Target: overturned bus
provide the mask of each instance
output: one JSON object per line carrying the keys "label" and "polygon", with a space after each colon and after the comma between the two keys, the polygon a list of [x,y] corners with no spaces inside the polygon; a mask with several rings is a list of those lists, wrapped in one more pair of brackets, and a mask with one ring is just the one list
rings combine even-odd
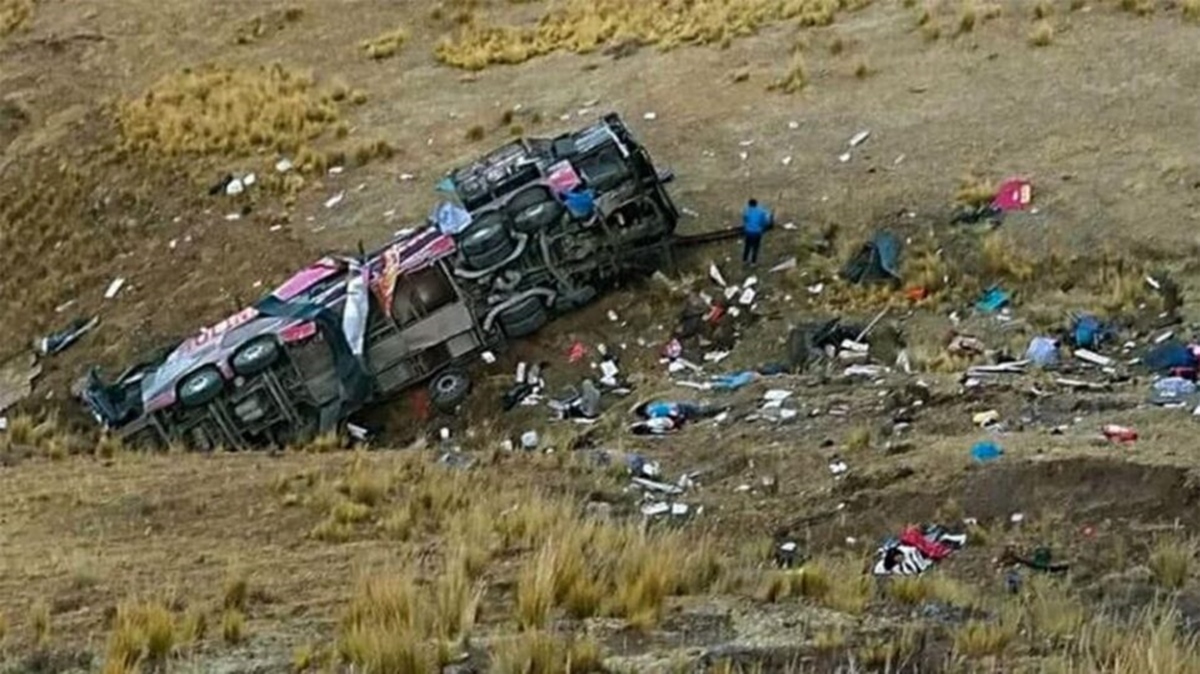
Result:
{"label": "overturned bus", "polygon": [[671,259],[671,242],[679,214],[664,186],[672,176],[659,170],[619,117],[611,113],[592,125],[554,138],[518,139],[449,174],[439,188],[453,196],[436,209],[423,229],[400,233],[379,249],[353,257],[325,257],[299,272],[255,304],[133,366],[110,382],[93,368],[79,394],[97,420],[135,446],[158,447],[180,445],[203,450],[287,445],[336,429],[358,410],[419,385],[426,385],[433,405],[449,411],[466,399],[471,385],[466,366],[483,351],[535,332],[550,319],[590,302],[623,275],[654,270]]}

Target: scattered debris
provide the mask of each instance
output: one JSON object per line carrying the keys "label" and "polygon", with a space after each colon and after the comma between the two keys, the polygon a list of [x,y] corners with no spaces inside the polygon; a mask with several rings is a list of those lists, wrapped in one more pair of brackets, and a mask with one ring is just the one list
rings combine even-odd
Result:
{"label": "scattered debris", "polygon": [[863,130],[854,135],[849,141],[849,146],[853,148],[858,146],[867,140],[871,134],[870,130]]}
{"label": "scattered debris", "polygon": [[116,297],[125,284],[126,280],[122,276],[113,280],[109,285],[105,291],[104,296],[105,299],[112,299]]}
{"label": "scattered debris", "polygon": [[1057,340],[1050,337],[1038,336],[1032,339],[1027,350],[1025,355],[1026,359],[1035,365],[1041,367],[1051,367],[1058,364],[1058,352],[1059,344]]}
{"label": "scattered debris", "polygon": [[339,192],[328,199],[324,203],[324,207],[327,209],[332,209],[339,205],[344,200],[345,194],[345,190]]}
{"label": "scattered debris", "polygon": [[77,319],[65,328],[34,341],[34,347],[37,352],[44,356],[52,355],[63,351],[85,334],[95,328],[99,321],[98,316],[90,319]]}
{"label": "scattered debris", "polygon": [[284,174],[294,170],[294,164],[292,160],[288,158],[282,158],[275,163],[274,168],[277,173]]}
{"label": "scattered debris", "polygon": [[1114,361],[1110,358],[1086,349],[1076,349],[1074,353],[1075,358],[1096,365],[1103,367],[1109,367],[1113,365]]}
{"label": "scattered debris", "polygon": [[888,539],[877,551],[876,560],[872,567],[872,573],[877,576],[912,576],[919,575],[938,562],[948,557],[954,552],[966,546],[967,538],[965,534],[952,534],[943,527],[936,525],[928,525],[923,527],[910,526],[904,529],[898,537]]}
{"label": "scattered debris", "polygon": [[982,463],[990,462],[999,458],[1004,454],[1003,450],[997,443],[990,441],[982,441],[974,445],[971,450],[971,455],[977,462]]}
{"label": "scattered debris", "polygon": [[11,358],[0,365],[0,412],[4,411],[13,405],[29,396],[32,392],[33,381],[42,373],[42,365],[38,361],[36,355],[29,353],[24,353]]}
{"label": "scattered debris", "polygon": [[981,297],[975,304],[976,309],[984,313],[994,313],[998,311],[1009,304],[1011,298],[1009,294],[997,286],[993,286],[984,291]]}
{"label": "scattered debris", "polygon": [[1114,424],[1108,424],[1102,427],[1103,436],[1113,442],[1128,443],[1132,443],[1138,439],[1138,433],[1132,428]]}

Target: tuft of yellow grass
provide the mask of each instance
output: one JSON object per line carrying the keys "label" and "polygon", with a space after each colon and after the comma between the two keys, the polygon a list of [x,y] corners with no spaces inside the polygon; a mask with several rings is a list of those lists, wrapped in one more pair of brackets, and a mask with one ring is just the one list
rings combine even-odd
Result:
{"label": "tuft of yellow grass", "polygon": [[20,28],[32,17],[34,9],[34,0],[0,0],[0,37],[7,36]]}
{"label": "tuft of yellow grass", "polygon": [[455,640],[465,638],[473,627],[483,588],[470,580],[461,562],[449,564],[433,588],[421,588],[412,576],[406,573],[387,573],[360,579],[350,604],[342,620],[337,647],[339,655],[343,662],[370,672],[418,673],[428,671],[446,663],[449,644]]}
{"label": "tuft of yellow grass", "polygon": [[978,8],[974,0],[964,0],[960,12],[958,29],[960,33],[969,33],[973,31],[976,25],[978,18]]}
{"label": "tuft of yellow grass", "polygon": [[125,149],[134,153],[172,156],[215,155],[244,156],[260,150],[296,153],[337,123],[340,113],[332,95],[319,93],[312,79],[275,64],[268,68],[237,68],[209,65],[179,71],[161,78],[140,97],[123,101],[117,107],[116,115]]}
{"label": "tuft of yellow grass", "polygon": [[790,63],[785,73],[766,88],[771,91],[776,91],[786,94],[794,94],[804,89],[808,84],[808,78],[806,62],[802,53],[798,50],[792,54]]}
{"label": "tuft of yellow grass", "polygon": [[363,42],[359,45],[366,53],[369,58],[379,60],[390,58],[395,55],[407,42],[409,38],[409,31],[403,27],[399,27]]}
{"label": "tuft of yellow grass", "polygon": [[175,616],[165,605],[155,602],[125,602],[118,606],[106,653],[103,671],[107,674],[138,671],[144,666],[153,669],[161,668],[167,659],[173,655],[179,643]]}
{"label": "tuft of yellow grass", "polygon": [[51,637],[52,625],[50,607],[43,601],[39,601],[31,607],[29,620],[32,633],[32,640],[36,647],[43,647],[48,643]]}
{"label": "tuft of yellow grass", "polygon": [[784,21],[794,21],[802,27],[830,25],[839,12],[869,4],[870,0],[847,3],[840,0],[741,0],[735,3],[724,0],[660,0],[649,2],[642,0],[566,0],[553,6],[532,26],[492,25],[482,23],[472,16],[455,36],[441,40],[434,50],[437,58],[448,65],[465,69],[478,70],[494,64],[515,64],[556,51],[591,53],[606,44],[633,40],[667,50],[686,45],[713,44],[727,46],[733,39],[754,34],[760,27]]}
{"label": "tuft of yellow grass", "polygon": [[1180,5],[1182,17],[1187,21],[1195,23],[1200,23],[1200,0],[1182,0]]}
{"label": "tuft of yellow grass", "polygon": [[1047,20],[1041,20],[1036,22],[1029,35],[1029,44],[1035,47],[1045,47],[1050,45],[1053,41],[1055,35],[1055,31],[1052,24]]}
{"label": "tuft of yellow grass", "polygon": [[555,674],[560,672],[583,673],[604,671],[602,664],[602,652],[598,643],[588,638],[573,638],[542,630],[524,632],[519,636],[501,640],[492,650],[489,671],[499,674]]}
{"label": "tuft of yellow grass", "polygon": [[1157,543],[1151,553],[1149,561],[1149,567],[1156,583],[1168,589],[1176,589],[1182,587],[1190,577],[1196,552],[1196,545],[1191,541],[1172,539],[1164,539]]}
{"label": "tuft of yellow grass", "polygon": [[246,619],[245,614],[241,611],[237,609],[226,609],[222,615],[221,630],[222,637],[225,642],[230,645],[236,645],[241,643],[247,638]]}

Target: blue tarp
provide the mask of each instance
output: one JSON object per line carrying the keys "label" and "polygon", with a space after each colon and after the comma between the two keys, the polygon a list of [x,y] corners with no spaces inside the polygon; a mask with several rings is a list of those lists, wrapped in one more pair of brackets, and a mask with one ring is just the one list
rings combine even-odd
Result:
{"label": "blue tarp", "polygon": [[972,457],[977,461],[981,463],[988,462],[996,459],[1003,455],[1003,449],[995,443],[990,441],[983,441],[974,445],[971,450]]}

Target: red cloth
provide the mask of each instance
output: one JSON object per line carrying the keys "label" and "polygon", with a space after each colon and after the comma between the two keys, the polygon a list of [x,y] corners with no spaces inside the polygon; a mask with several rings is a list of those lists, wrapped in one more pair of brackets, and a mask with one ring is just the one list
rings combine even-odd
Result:
{"label": "red cloth", "polygon": [[992,205],[1002,211],[1024,210],[1032,201],[1032,184],[1026,180],[1018,178],[1010,178],[1001,185],[993,201]]}
{"label": "red cloth", "polygon": [[919,528],[915,526],[909,526],[903,530],[900,536],[901,544],[916,548],[925,556],[934,561],[939,561],[950,555],[953,549],[943,544],[932,541],[926,538]]}

